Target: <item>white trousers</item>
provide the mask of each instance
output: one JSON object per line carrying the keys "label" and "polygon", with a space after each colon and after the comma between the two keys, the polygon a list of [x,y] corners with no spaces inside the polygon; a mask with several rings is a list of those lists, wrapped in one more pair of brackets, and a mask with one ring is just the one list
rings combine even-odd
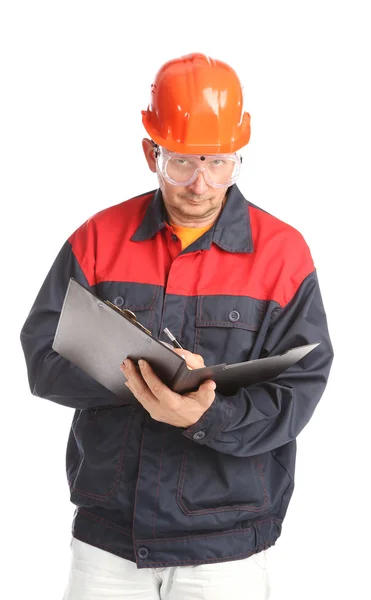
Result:
{"label": "white trousers", "polygon": [[193,566],[184,566],[138,569],[135,563],[73,538],[71,544],[72,558],[68,583],[63,600],[226,600],[266,600],[270,597],[267,570],[267,550],[247,558],[234,561]]}

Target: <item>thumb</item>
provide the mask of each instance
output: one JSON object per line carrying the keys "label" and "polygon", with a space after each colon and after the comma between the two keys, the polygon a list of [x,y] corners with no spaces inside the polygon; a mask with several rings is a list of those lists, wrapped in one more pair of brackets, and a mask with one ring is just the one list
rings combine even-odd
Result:
{"label": "thumb", "polygon": [[216,387],[216,383],[215,382],[211,380],[207,380],[200,385],[199,390],[202,391],[208,392],[213,391],[215,391]]}

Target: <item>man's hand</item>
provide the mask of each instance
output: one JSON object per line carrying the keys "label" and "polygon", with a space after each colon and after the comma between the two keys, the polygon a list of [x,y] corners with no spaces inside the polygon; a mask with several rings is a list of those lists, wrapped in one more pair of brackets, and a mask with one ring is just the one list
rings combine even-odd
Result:
{"label": "man's hand", "polygon": [[200,368],[205,367],[204,359],[201,355],[193,353],[184,349],[172,348],[172,351],[176,353],[185,359],[187,364],[188,368],[192,369],[196,369]]}
{"label": "man's hand", "polygon": [[[215,398],[215,383],[210,380],[205,381],[196,391],[181,395],[170,390],[157,376],[146,361],[140,360],[139,365],[140,372],[137,371],[134,364],[130,359],[126,359],[120,368],[127,379],[125,384],[154,420],[167,423],[174,426],[187,428],[196,423],[211,405]],[[200,368],[204,366],[204,362],[201,356],[182,349],[173,349],[178,355],[183,355],[189,368]]]}

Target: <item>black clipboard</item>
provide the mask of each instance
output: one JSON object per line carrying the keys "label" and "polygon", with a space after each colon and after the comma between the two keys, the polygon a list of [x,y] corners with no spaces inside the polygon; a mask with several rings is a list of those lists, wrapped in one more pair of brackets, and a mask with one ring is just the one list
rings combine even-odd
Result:
{"label": "black clipboard", "polygon": [[120,368],[124,359],[129,358],[136,362],[141,358],[147,361],[164,383],[174,391],[182,394],[197,389],[201,383],[207,379],[215,381],[218,391],[227,395],[235,393],[239,387],[244,387],[274,378],[301,359],[318,346],[320,342],[301,346],[291,349],[282,354],[234,364],[222,364],[191,370],[187,366],[185,360],[162,342],[153,337],[149,331],[136,321],[135,315],[99,298],[73,278],[70,278],[52,346],[53,350],[88,374],[94,379],[119,397],[128,397],[128,389],[124,384],[126,379]]}

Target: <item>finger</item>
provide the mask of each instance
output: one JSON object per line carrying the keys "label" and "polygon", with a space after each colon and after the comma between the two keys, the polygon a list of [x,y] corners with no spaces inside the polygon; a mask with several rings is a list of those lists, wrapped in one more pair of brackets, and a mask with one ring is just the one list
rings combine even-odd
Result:
{"label": "finger", "polygon": [[139,360],[138,363],[140,370],[142,376],[149,389],[153,395],[156,399],[162,402],[171,402],[171,400],[174,400],[174,395],[179,396],[162,382],[160,378],[155,374],[153,370],[147,362],[143,360]]}
{"label": "finger", "polygon": [[188,368],[191,369],[196,369],[203,368],[205,365],[202,356],[198,355],[199,354],[187,353],[189,354],[185,356],[186,363]]}
{"label": "finger", "polygon": [[125,376],[127,380],[125,383],[130,390],[140,403],[148,410],[151,402],[158,401],[153,395],[150,389],[149,389],[140,372],[138,372],[134,364],[130,359],[126,359],[120,367]]}
{"label": "finger", "polygon": [[196,369],[201,368],[205,366],[203,358],[201,355],[193,353],[184,349],[182,349],[174,348],[173,351],[184,358],[186,361],[187,366],[192,369]]}
{"label": "finger", "polygon": [[200,385],[196,393],[201,404],[207,409],[211,406],[215,399],[215,392],[216,386],[215,382],[211,380],[207,380]]}
{"label": "finger", "polygon": [[216,384],[215,382],[211,380],[208,380],[204,382],[199,386],[199,390],[207,392],[212,391],[210,392],[214,392],[216,388]]}
{"label": "finger", "polygon": [[215,399],[215,392],[216,386],[215,382],[211,380],[207,380],[201,384],[196,392],[192,392],[185,395],[195,400],[203,406],[207,410],[211,406]]}
{"label": "finger", "polygon": [[176,348],[172,347],[172,350],[179,355],[184,355],[190,351],[188,351],[182,348]]}

